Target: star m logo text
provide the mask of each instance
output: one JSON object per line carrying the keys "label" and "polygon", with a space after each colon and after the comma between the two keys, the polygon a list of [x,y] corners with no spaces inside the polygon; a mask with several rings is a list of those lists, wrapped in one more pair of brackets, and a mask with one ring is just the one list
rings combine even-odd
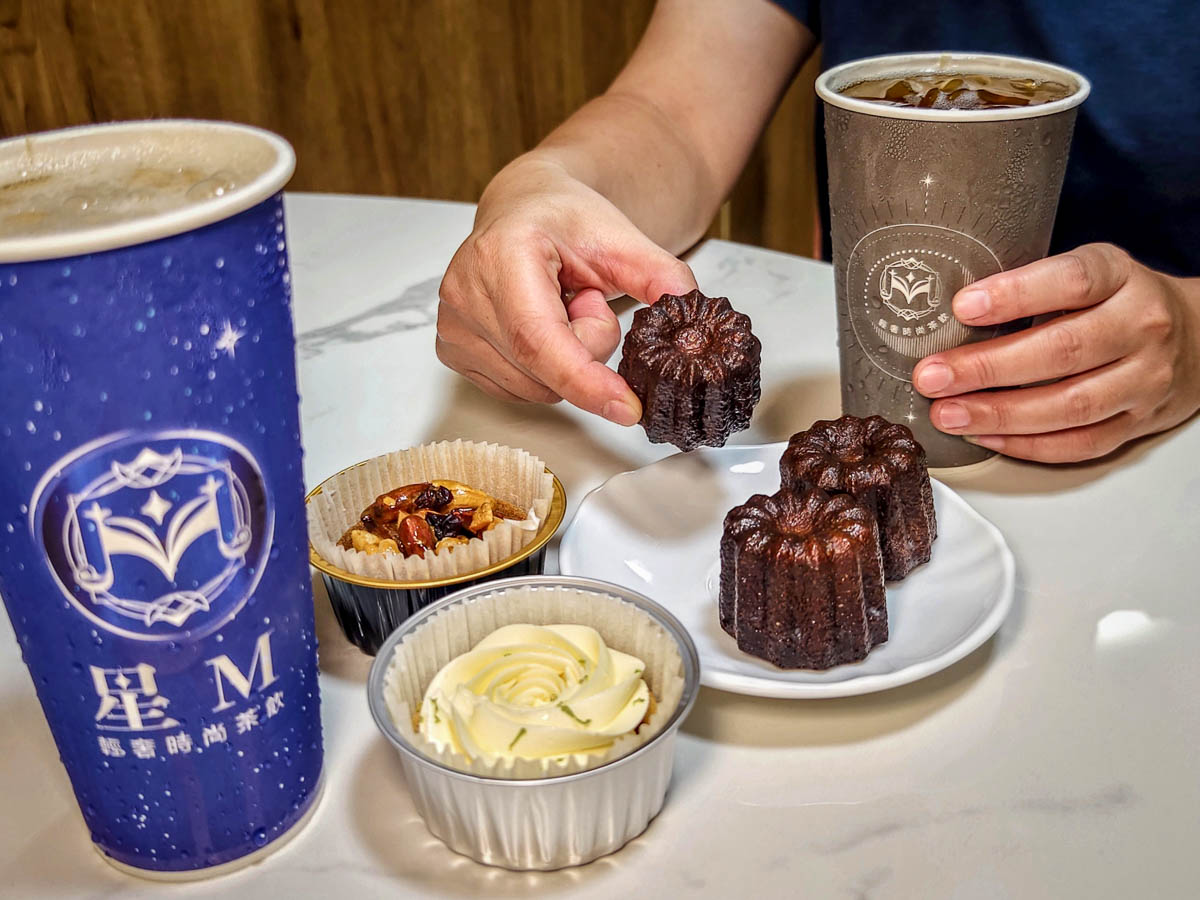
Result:
{"label": "star m logo text", "polygon": [[[206,660],[206,664],[212,668],[217,690],[218,704],[213,708],[213,712],[220,712],[233,706],[236,701],[228,699],[225,691],[226,685],[233,688],[234,692],[244,699],[248,699],[253,690],[261,691],[279,679],[273,667],[270,642],[272,631],[267,631],[259,636],[254,646],[254,651],[248,669],[245,673],[225,654]],[[257,688],[253,685],[257,674],[259,681]]]}

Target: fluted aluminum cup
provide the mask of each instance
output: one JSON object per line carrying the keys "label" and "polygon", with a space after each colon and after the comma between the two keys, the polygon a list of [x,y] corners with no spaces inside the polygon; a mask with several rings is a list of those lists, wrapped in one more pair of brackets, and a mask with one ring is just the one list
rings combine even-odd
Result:
{"label": "fluted aluminum cup", "polygon": [[[431,832],[453,850],[484,864],[520,870],[550,870],[583,864],[616,851],[643,832],[662,808],[673,770],[675,735],[694,704],[699,686],[699,659],[694,643],[681,623],[664,608],[635,591],[594,579],[562,576],[527,576],[496,581],[466,589],[427,607],[406,621],[380,648],[368,678],[368,701],[376,724],[398,751],[415,806]],[[384,698],[385,675],[398,644],[440,610],[484,595],[508,592],[529,587],[567,587],[626,600],[652,617],[675,639],[683,661],[685,685],[677,707],[660,732],[631,753],[593,769],[556,777],[519,780],[486,778],[457,771],[423,756],[396,728]]]}

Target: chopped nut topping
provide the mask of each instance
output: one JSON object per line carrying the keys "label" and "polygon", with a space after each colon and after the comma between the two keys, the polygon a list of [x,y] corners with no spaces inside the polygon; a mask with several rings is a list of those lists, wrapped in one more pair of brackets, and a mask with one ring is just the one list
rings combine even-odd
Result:
{"label": "chopped nut topping", "polygon": [[427,549],[438,551],[455,547],[481,535],[503,520],[524,520],[525,511],[470,486],[452,480],[435,480],[400,487],[379,496],[363,512],[359,521],[345,532],[337,543],[344,548],[367,553],[401,552],[406,556],[416,555],[422,557]]}

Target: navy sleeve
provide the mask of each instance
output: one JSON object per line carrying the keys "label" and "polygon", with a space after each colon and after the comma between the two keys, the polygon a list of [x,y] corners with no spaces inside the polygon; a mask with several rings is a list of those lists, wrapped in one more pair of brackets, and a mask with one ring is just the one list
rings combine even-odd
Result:
{"label": "navy sleeve", "polygon": [[814,35],[820,38],[820,0],[772,0],[779,6],[809,28]]}

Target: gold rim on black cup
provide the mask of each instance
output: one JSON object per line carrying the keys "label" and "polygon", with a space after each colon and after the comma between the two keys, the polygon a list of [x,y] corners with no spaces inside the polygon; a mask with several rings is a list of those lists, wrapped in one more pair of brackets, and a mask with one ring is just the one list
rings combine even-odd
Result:
{"label": "gold rim on black cup", "polygon": [[[519,549],[483,567],[445,577],[420,580],[396,580],[362,575],[338,566],[321,555],[309,539],[309,561],[321,574],[336,619],[346,638],[369,655],[374,655],[390,634],[408,618],[431,603],[459,589],[505,577],[541,574],[544,569],[546,547],[563,522],[566,506],[565,490],[557,477],[547,466],[544,470],[553,483],[547,511],[541,518],[532,539]],[[323,481],[306,496],[306,508],[334,482],[357,469],[371,464],[375,460],[365,460],[338,472]]]}

